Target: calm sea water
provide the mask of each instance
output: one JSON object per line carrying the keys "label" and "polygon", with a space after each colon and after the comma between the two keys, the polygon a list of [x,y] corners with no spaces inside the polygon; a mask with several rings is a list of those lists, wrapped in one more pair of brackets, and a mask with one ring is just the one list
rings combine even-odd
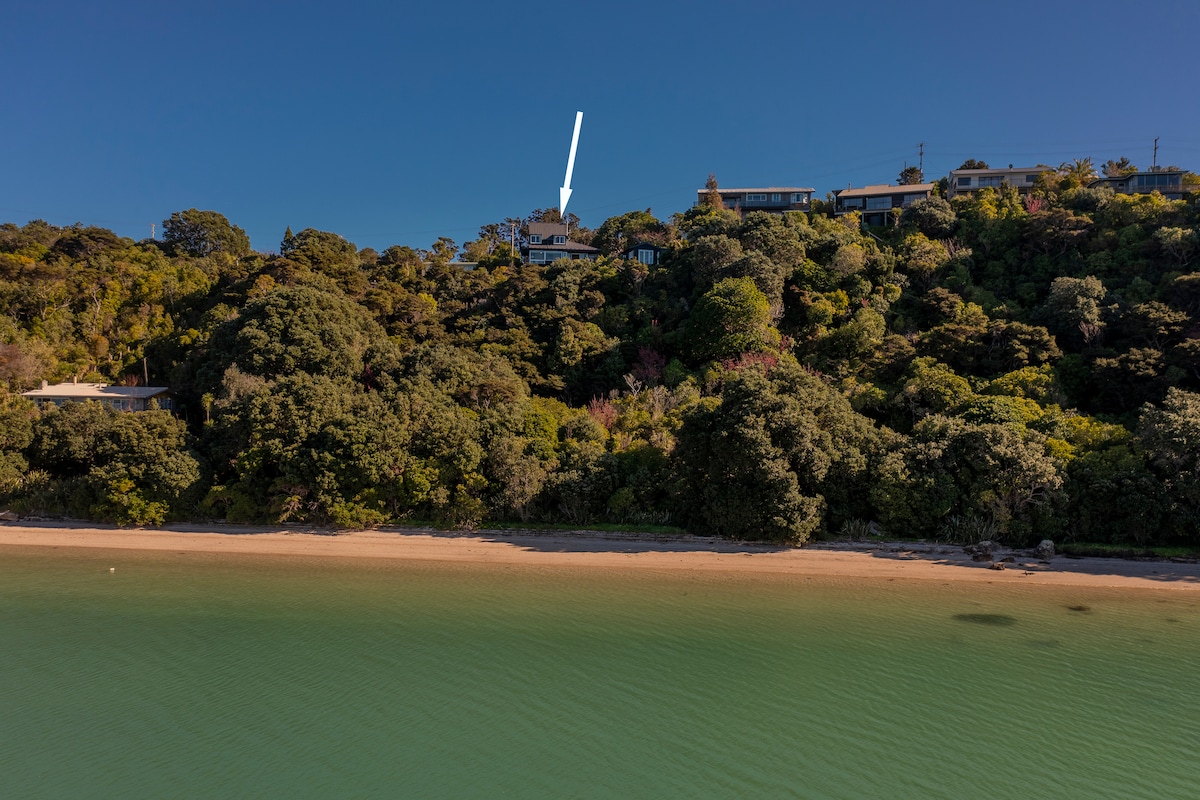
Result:
{"label": "calm sea water", "polygon": [[1169,591],[1121,592],[1009,586],[728,577],[438,565],[411,565],[95,551],[0,550],[0,798],[156,797],[737,798],[1196,798],[1200,793],[1200,610],[1194,595]]}

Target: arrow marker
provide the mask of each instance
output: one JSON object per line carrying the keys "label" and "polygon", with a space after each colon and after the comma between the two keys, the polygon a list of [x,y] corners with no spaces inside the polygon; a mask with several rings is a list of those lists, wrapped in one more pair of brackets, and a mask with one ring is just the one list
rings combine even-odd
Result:
{"label": "arrow marker", "polygon": [[576,117],[565,177],[564,184],[560,189],[560,214],[565,218],[565,210],[573,190],[570,187],[583,115],[583,111],[578,111]]}

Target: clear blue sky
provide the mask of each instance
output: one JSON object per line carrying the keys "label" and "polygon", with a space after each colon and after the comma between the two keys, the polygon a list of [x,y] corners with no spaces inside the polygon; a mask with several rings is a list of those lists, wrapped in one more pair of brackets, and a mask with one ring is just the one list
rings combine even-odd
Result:
{"label": "clear blue sky", "polygon": [[1159,163],[1200,168],[1200,111],[1196,86],[1200,1],[1042,0],[820,3],[713,0],[614,2],[436,0],[431,2],[69,2],[8,0],[0,27],[0,70],[5,108],[0,125],[0,221],[97,224],[138,239],[172,212],[193,207],[220,211],[247,230],[256,249],[275,250],[286,226],[334,231],[362,246],[429,246],[440,234],[467,241],[483,224],[557,205],[576,110],[585,112],[569,208],[593,228],[609,216],[650,207],[660,219],[687,208],[711,171],[723,186],[790,185],[815,187],[819,196],[839,186],[892,182],[924,141],[926,177],[939,177],[968,158],[1021,166],[1092,156],[1097,163],[1123,155],[1148,168],[1154,136],[1160,137]]}

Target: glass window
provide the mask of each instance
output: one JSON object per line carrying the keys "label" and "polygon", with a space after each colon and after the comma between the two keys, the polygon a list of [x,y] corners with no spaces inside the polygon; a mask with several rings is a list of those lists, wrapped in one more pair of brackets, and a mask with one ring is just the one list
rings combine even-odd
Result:
{"label": "glass window", "polygon": [[841,202],[844,209],[858,209],[863,207],[863,198],[853,197],[855,198],[846,198]]}
{"label": "glass window", "polygon": [[655,262],[654,255],[655,257],[655,251],[648,249],[639,249],[637,252],[637,260],[641,263],[648,265],[653,265]]}
{"label": "glass window", "polygon": [[869,210],[891,210],[893,201],[890,195],[885,197],[877,197],[867,198],[866,207]]}
{"label": "glass window", "polygon": [[542,244],[542,238],[540,234],[530,234],[529,240],[531,244]]}
{"label": "glass window", "polygon": [[804,203],[808,202],[808,198],[806,193],[792,193],[792,203]]}
{"label": "glass window", "polygon": [[1039,175],[1033,174],[1027,174],[1025,177],[1025,182],[1031,184],[1035,183]]}
{"label": "glass window", "polygon": [[771,193],[771,202],[776,203],[781,202],[781,193]]}
{"label": "glass window", "polygon": [[767,195],[764,193],[748,193],[746,196],[746,202],[767,202]]}
{"label": "glass window", "polygon": [[566,237],[562,235],[555,235],[553,238],[553,244],[565,244],[566,240]]}
{"label": "glass window", "polygon": [[981,187],[1001,187],[1004,178],[997,176],[988,176],[986,177],[979,177],[977,186]]}
{"label": "glass window", "polygon": [[971,177],[967,176],[961,176],[957,178],[957,187],[971,187]]}
{"label": "glass window", "polygon": [[906,194],[903,199],[903,206],[906,207],[919,200],[926,199],[927,195],[925,194]]}

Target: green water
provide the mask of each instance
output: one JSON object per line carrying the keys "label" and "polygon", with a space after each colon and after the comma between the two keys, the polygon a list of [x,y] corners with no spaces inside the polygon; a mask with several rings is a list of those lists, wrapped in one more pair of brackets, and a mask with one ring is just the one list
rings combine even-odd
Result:
{"label": "green water", "polygon": [[1195,798],[1200,792],[1200,614],[1194,594],[1173,591],[1115,592],[984,585],[731,578],[698,575],[410,565],[107,552],[0,550],[0,798],[156,797],[739,798]]}

